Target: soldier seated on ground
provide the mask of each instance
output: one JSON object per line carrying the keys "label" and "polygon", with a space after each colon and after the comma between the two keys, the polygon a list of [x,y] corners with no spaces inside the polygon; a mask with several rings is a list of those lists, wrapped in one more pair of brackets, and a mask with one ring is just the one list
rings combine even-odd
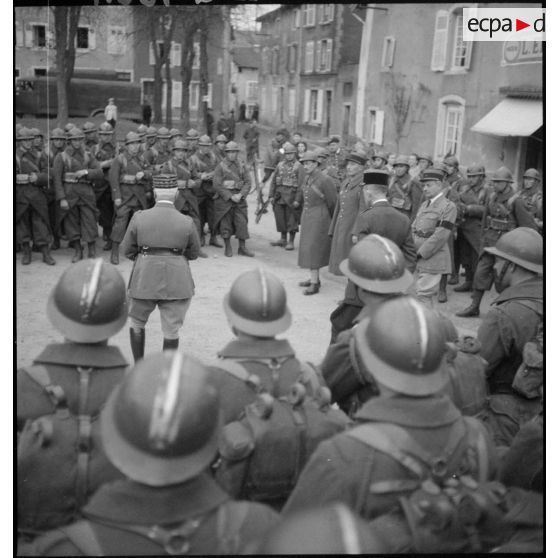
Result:
{"label": "soldier seated on ground", "polygon": [[298,360],[292,347],[287,339],[276,339],[275,336],[287,330],[291,324],[291,314],[287,304],[286,291],[281,281],[274,275],[260,268],[242,273],[233,283],[224,301],[225,313],[236,339],[230,342],[218,353],[219,359],[211,365],[220,369],[215,371],[215,379],[221,393],[221,409],[225,424],[237,419],[245,406],[254,401],[259,389],[263,389],[275,397],[287,395],[295,382],[300,381],[306,385],[309,395],[320,382],[314,369]]}

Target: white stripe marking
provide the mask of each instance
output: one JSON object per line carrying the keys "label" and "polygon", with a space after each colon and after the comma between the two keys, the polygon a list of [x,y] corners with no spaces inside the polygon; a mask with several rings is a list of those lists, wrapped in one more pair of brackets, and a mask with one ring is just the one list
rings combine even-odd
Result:
{"label": "white stripe marking", "polygon": [[262,291],[262,317],[267,317],[268,311],[268,305],[269,301],[267,283],[264,270],[260,267],[258,269],[260,276]]}
{"label": "white stripe marking", "polygon": [[89,283],[85,283],[82,291],[81,306],[84,306],[83,313],[83,319],[87,320],[90,316],[95,298],[97,293],[103,261],[102,258],[98,258],[94,261],[94,265],[90,281]]}
{"label": "white stripe marking", "polygon": [[419,333],[420,345],[420,359],[418,363],[418,368],[422,369],[424,365],[424,360],[426,356],[427,352],[428,344],[428,331],[426,319],[423,306],[419,302],[414,299],[409,299],[409,302],[415,311],[416,316],[418,321],[419,328],[418,329]]}
{"label": "white stripe marking", "polygon": [[343,546],[346,554],[361,554],[362,552],[361,547],[360,549],[357,527],[352,517],[346,508],[342,505],[337,505],[335,508],[339,519],[343,541]]}

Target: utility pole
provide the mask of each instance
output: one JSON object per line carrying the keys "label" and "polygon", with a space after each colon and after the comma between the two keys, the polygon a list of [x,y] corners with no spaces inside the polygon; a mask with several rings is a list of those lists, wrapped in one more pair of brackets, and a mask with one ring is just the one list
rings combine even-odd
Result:
{"label": "utility pole", "polygon": [[355,118],[355,135],[358,137],[364,137],[363,133],[365,94],[368,69],[371,46],[373,18],[375,9],[371,9],[373,5],[367,3],[366,15],[363,27],[361,42],[360,56],[358,73],[357,90]]}

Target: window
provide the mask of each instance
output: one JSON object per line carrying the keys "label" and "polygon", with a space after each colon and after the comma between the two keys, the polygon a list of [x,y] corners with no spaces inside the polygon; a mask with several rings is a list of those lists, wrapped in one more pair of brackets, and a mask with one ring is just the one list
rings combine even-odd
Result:
{"label": "window", "polygon": [[257,99],[258,95],[258,82],[256,81],[248,81],[246,84],[246,98],[249,99]]}
{"label": "window", "polygon": [[179,80],[172,80],[172,108],[181,108],[182,102],[182,82]]}
{"label": "window", "polygon": [[393,65],[395,46],[395,38],[392,36],[388,36],[384,38],[384,41],[382,55],[382,64],[381,62],[382,69],[390,69]]}
{"label": "window", "polygon": [[472,50],[472,42],[465,42],[463,39],[463,14],[461,13],[455,17],[454,34],[454,41],[452,61],[451,70],[469,69]]}
{"label": "window", "polygon": [[332,51],[332,39],[324,39],[319,41],[316,59],[318,64],[317,71],[331,71]]}
{"label": "window", "polygon": [[171,48],[170,57],[171,66],[180,67],[181,65],[181,44],[176,42],[172,42]]}
{"label": "window", "polygon": [[298,49],[297,44],[293,44],[288,46],[288,55],[287,72],[293,73],[297,71]]}
{"label": "window", "polygon": [[189,89],[190,95],[189,108],[195,110],[198,108],[199,100],[199,82],[190,82]]}
{"label": "window", "polygon": [[271,73],[275,75],[279,75],[279,66],[280,54],[279,47],[275,47],[272,52],[272,64]]}
{"label": "window", "polygon": [[290,88],[288,92],[288,113],[290,117],[295,117],[296,113],[296,92],[295,88]]}
{"label": "window", "polygon": [[334,14],[335,4],[322,4],[321,7],[321,16],[320,23],[324,24],[333,21]]}
{"label": "window", "polygon": [[304,27],[310,27],[315,25],[316,5],[314,4],[304,4],[302,10],[302,19],[303,19],[302,23]]}
{"label": "window", "polygon": [[76,48],[79,50],[91,50],[95,48],[95,34],[94,30],[88,27],[84,26],[78,26],[76,34]]}
{"label": "window", "polygon": [[34,68],[34,72],[33,72],[35,77],[42,76],[46,76],[47,74],[47,69],[45,68]]}
{"label": "window", "polygon": [[312,124],[321,124],[323,108],[323,90],[313,89],[306,89],[305,92],[304,115],[304,122]]}
{"label": "window", "polygon": [[294,11],[294,27],[296,28],[300,28],[301,11],[300,8],[296,8]]}
{"label": "window", "polygon": [[17,78],[20,76],[20,72],[19,68],[14,68],[14,77]]}
{"label": "window", "polygon": [[[431,61],[431,71],[444,71],[448,70],[461,72],[469,69],[473,45],[473,42],[467,42],[463,40],[463,6],[472,6],[468,4],[461,4],[454,7],[451,11],[443,10],[439,10],[436,14],[434,37]],[[448,51],[451,57],[449,69],[448,66]]]}
{"label": "window", "polygon": [[[150,41],[149,48],[149,64],[154,66],[155,62],[155,58],[153,50],[152,44]],[[164,47],[164,42],[162,41],[157,41],[157,44],[159,57],[163,57]]]}
{"label": "window", "polygon": [[199,69],[200,67],[200,46],[198,41],[197,41],[193,43],[194,49],[194,58],[192,66],[192,69]]}
{"label": "window", "polygon": [[119,81],[133,82],[132,75],[132,70],[120,70],[116,69],[115,71],[117,72],[116,79]]}
{"label": "window", "polygon": [[126,28],[121,26],[108,26],[107,51],[108,53],[114,55],[120,55],[125,54],[126,50]]}
{"label": "window", "polygon": [[314,42],[309,40],[306,44],[305,57],[305,73],[312,73],[314,70]]}
{"label": "window", "polygon": [[368,108],[368,129],[367,138],[369,142],[378,145],[383,145],[384,112],[376,108]]}
{"label": "window", "polygon": [[16,47],[20,47],[24,46],[24,36],[22,27],[20,22],[16,20]]}
{"label": "window", "polygon": [[442,158],[449,154],[455,155],[460,158],[461,141],[464,124],[464,119],[465,99],[453,95],[442,98],[439,102],[437,122],[436,145],[436,157]]}

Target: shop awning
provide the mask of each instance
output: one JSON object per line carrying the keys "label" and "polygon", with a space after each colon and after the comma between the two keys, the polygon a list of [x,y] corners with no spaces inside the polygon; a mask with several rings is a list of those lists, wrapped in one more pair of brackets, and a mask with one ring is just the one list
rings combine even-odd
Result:
{"label": "shop awning", "polygon": [[511,98],[507,98],[502,101],[471,128],[472,131],[484,134],[500,136],[529,136],[542,126],[543,122],[543,109],[541,100],[535,100]]}

